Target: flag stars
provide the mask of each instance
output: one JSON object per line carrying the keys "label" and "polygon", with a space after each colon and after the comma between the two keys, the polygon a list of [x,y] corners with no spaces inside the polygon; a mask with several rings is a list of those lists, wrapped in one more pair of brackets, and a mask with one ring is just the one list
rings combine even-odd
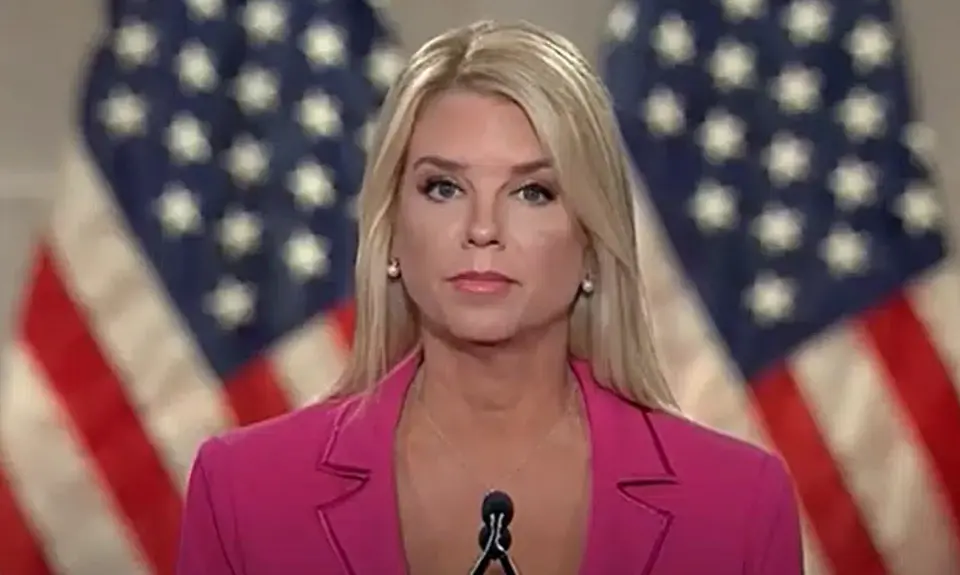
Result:
{"label": "flag stars", "polygon": [[330,138],[338,136],[342,129],[342,120],[340,114],[340,105],[330,96],[319,90],[314,90],[305,97],[297,106],[296,115],[299,122],[308,135],[315,137]]}
{"label": "flag stars", "polygon": [[181,184],[169,184],[155,202],[155,210],[165,234],[172,237],[179,237],[200,231],[202,224],[202,219],[197,198],[195,194]]}
{"label": "flag stars", "polygon": [[248,187],[262,181],[266,177],[270,159],[270,150],[268,146],[250,135],[245,134],[237,137],[227,152],[227,170],[236,184],[243,187]]}
{"label": "flag stars", "polygon": [[191,17],[194,21],[203,21],[221,18],[224,13],[224,4],[223,0],[185,0]]}
{"label": "flag stars", "polygon": [[211,151],[206,128],[197,118],[187,112],[179,112],[174,115],[166,133],[166,144],[173,161],[179,164],[201,163],[210,159]]}
{"label": "flag stars", "polygon": [[812,112],[820,106],[822,77],[820,73],[802,65],[792,64],[785,67],[772,83],[771,91],[781,111],[788,114],[796,114]]}
{"label": "flag stars", "polygon": [[248,115],[254,115],[270,111],[276,107],[279,95],[279,80],[274,72],[257,65],[245,65],[241,71],[236,81],[235,98],[241,110]]}
{"label": "flag stars", "polygon": [[320,67],[342,66],[346,61],[346,48],[345,33],[341,28],[324,21],[311,24],[301,37],[301,48],[309,61],[315,66]]}
{"label": "flag stars", "polygon": [[336,202],[336,192],[333,181],[334,174],[332,170],[311,160],[302,160],[288,176],[287,184],[294,197],[296,202],[301,209],[310,210],[329,206]]}
{"label": "flag stars", "polygon": [[905,231],[909,234],[915,236],[922,235],[934,231],[939,227],[942,216],[942,208],[931,187],[924,183],[914,183],[896,199],[894,210],[901,218]]}
{"label": "flag stars", "polygon": [[178,78],[181,85],[188,91],[208,93],[213,91],[219,81],[218,74],[211,53],[205,45],[196,41],[188,41],[181,49],[176,58],[175,65]]}
{"label": "flag stars", "polygon": [[931,127],[920,122],[910,122],[904,127],[902,135],[902,143],[914,154],[924,161],[932,163],[934,154],[936,150],[936,133]]}
{"label": "flag stars", "polygon": [[110,92],[107,98],[98,107],[98,117],[112,136],[124,138],[142,135],[146,132],[146,124],[148,107],[143,98],[135,94],[126,88],[116,88]]}
{"label": "flag stars", "polygon": [[392,46],[382,46],[374,48],[367,60],[367,76],[376,88],[382,91],[387,91],[399,76],[405,66],[406,62],[397,49]]}
{"label": "flag stars", "polygon": [[794,44],[802,46],[824,41],[829,37],[830,33],[832,14],[831,6],[824,0],[794,0],[784,10],[782,14],[782,22],[788,32],[790,39]]}
{"label": "flag stars", "polygon": [[846,157],[839,160],[837,167],[829,174],[827,184],[834,196],[836,204],[841,210],[848,211],[873,203],[876,197],[879,178],[879,169],[873,164],[864,162],[857,157]]}
{"label": "flag stars", "polygon": [[250,41],[256,44],[264,44],[281,41],[286,34],[287,14],[285,6],[276,0],[250,0],[243,9],[242,24]]}
{"label": "flag stars", "polygon": [[852,89],[846,98],[838,106],[836,110],[838,121],[842,124],[847,135],[851,140],[858,141],[881,136],[886,131],[886,105],[884,99],[879,95],[863,87],[857,87]]}
{"label": "flag stars", "polygon": [[156,30],[151,26],[139,21],[129,21],[118,27],[113,40],[113,46],[116,56],[121,64],[133,68],[141,66],[150,62],[156,57],[158,40]]}
{"label": "flag stars", "polygon": [[887,65],[891,61],[894,48],[894,38],[888,27],[876,19],[865,18],[858,21],[854,28],[846,38],[846,47],[853,60],[854,66],[859,72],[869,72],[876,68]]}
{"label": "flag stars", "polygon": [[704,122],[700,127],[698,133],[698,140],[709,162],[716,164],[720,164],[741,155],[744,151],[746,126],[742,120],[722,110],[712,110],[708,114]]}
{"label": "flag stars", "polygon": [[368,118],[357,132],[354,137],[357,144],[360,148],[366,152],[369,152],[372,145],[376,130],[377,125],[375,117]]}
{"label": "flag stars", "polygon": [[777,255],[798,249],[802,244],[803,226],[802,215],[796,210],[779,205],[766,208],[751,224],[751,231],[759,242],[763,252],[769,255]]}
{"label": "flag stars", "polygon": [[738,221],[738,214],[737,205],[732,191],[715,181],[709,180],[701,183],[690,201],[689,211],[697,226],[704,233],[712,233],[732,229]]}
{"label": "flag stars", "polygon": [[653,46],[661,61],[667,65],[677,65],[686,63],[692,60],[695,54],[695,45],[692,31],[686,21],[676,13],[671,13],[664,16],[653,32],[652,41]]}
{"label": "flag stars", "polygon": [[749,19],[757,19],[762,15],[765,9],[765,0],[723,0],[722,5],[725,17],[732,22],[738,22]]}
{"label": "flag stars", "polygon": [[222,329],[229,330],[234,330],[253,321],[255,314],[256,293],[253,286],[233,278],[224,278],[217,285],[213,292],[208,295],[205,301],[207,311],[215,318]]}
{"label": "flag stars", "polygon": [[813,146],[809,141],[800,139],[790,133],[783,132],[775,134],[763,157],[771,183],[779,187],[787,186],[798,181],[805,180],[810,171]]}
{"label": "flag stars", "polygon": [[751,47],[732,39],[724,39],[719,42],[715,52],[711,56],[709,64],[711,74],[717,87],[722,90],[729,90],[747,87],[753,80],[755,71],[756,53]]}
{"label": "flag stars", "polygon": [[261,219],[253,213],[240,209],[230,209],[224,216],[220,223],[219,230],[219,242],[224,253],[230,258],[237,259],[253,253],[259,249],[263,231],[263,225]]}
{"label": "flag stars", "polygon": [[655,135],[664,136],[676,136],[685,128],[685,115],[683,102],[673,90],[661,86],[653,89],[645,101],[643,113],[646,124]]}
{"label": "flag stars", "polygon": [[293,276],[299,280],[304,281],[325,275],[329,268],[329,241],[324,238],[315,235],[307,231],[300,231],[294,233],[285,244],[284,248],[283,259]]}
{"label": "flag stars", "polygon": [[744,295],[744,303],[751,312],[756,322],[762,326],[768,326],[788,320],[792,315],[795,308],[795,301],[797,294],[797,287],[794,281],[779,276],[772,272],[763,272],[758,276],[753,284],[746,291]]}
{"label": "flag stars", "polygon": [[831,274],[835,277],[844,277],[861,274],[867,270],[869,262],[869,248],[867,238],[864,234],[854,231],[846,226],[836,226],[821,243],[819,249],[820,256],[826,264]]}
{"label": "flag stars", "polygon": [[614,40],[620,42],[628,40],[635,33],[638,14],[638,4],[633,1],[620,1],[614,7],[608,15],[606,25],[608,35]]}

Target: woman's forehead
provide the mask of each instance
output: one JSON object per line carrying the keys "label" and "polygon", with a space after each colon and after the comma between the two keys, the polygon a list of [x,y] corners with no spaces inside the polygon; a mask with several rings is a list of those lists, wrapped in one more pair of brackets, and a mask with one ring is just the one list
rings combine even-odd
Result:
{"label": "woman's forehead", "polygon": [[438,158],[465,166],[513,166],[530,165],[549,161],[549,157],[528,117],[520,106],[503,97],[458,90],[439,94],[425,103],[413,127],[408,148],[410,162],[415,162],[424,157]]}

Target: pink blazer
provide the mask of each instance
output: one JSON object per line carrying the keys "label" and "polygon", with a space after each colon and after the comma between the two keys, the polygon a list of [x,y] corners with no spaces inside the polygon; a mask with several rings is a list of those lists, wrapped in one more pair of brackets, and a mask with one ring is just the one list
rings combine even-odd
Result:
{"label": "pink blazer", "polygon": [[[322,403],[206,441],[199,452],[189,481],[177,573],[183,575],[404,575],[406,570],[395,496],[393,465],[393,436],[406,390],[417,368],[413,355],[396,367],[370,396]],[[586,548],[580,571],[581,575],[800,575],[803,570],[798,516],[791,481],[780,460],[752,446],[671,415],[639,409],[598,386],[585,362],[571,361],[580,382],[591,433],[592,457],[592,497]]]}

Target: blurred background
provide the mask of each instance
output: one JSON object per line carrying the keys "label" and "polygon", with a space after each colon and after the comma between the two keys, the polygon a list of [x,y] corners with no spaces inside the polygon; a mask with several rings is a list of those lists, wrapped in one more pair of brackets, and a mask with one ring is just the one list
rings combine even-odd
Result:
{"label": "blurred background", "polygon": [[[708,0],[623,2],[560,0],[380,0],[374,10],[358,0],[286,0],[292,18],[278,28],[269,1],[4,0],[0,5],[0,290],[0,531],[0,575],[171,573],[180,491],[198,442],[211,433],[274,415],[309,400],[338,374],[349,331],[349,198],[358,183],[363,129],[398,62],[386,49],[392,40],[404,56],[438,32],[482,18],[533,20],[570,38],[598,67],[612,89],[632,155],[650,190],[640,199],[647,281],[663,354],[684,409],[701,422],[782,453],[799,485],[809,574],[960,574],[960,410],[958,406],[960,294],[950,241],[960,221],[960,78],[954,73],[960,48],[960,4],[938,0]],[[287,97],[261,117],[264,83],[251,82],[249,96],[214,85],[205,101],[202,61],[188,91],[171,50],[193,39],[205,43],[224,82],[250,62],[272,66]],[[124,85],[167,116],[185,110],[207,127],[207,144],[163,141],[166,125],[150,120],[137,127],[135,105],[103,113],[98,103]],[[796,64],[814,70],[822,92],[809,110],[769,107],[775,78]],[[222,217],[220,243],[234,251],[283,249],[285,268],[259,260],[241,267],[204,251],[209,244],[172,243]],[[713,149],[696,128],[724,109],[747,125],[742,171],[724,172],[703,155],[733,155],[731,124],[716,132]],[[222,191],[284,186],[280,165],[303,176],[289,206],[273,207],[247,199],[223,199]],[[770,263],[771,253],[805,244],[795,225],[801,215],[831,248],[818,269],[804,259]],[[322,34],[307,57],[292,35],[309,21],[332,21],[353,38],[344,48]],[[315,88],[335,96],[341,110],[296,111],[292,101]],[[761,238],[762,249],[709,237],[718,230]],[[229,147],[251,134],[276,152],[265,168],[256,146]],[[103,35],[133,21],[151,25],[150,34]],[[756,198],[791,187],[776,211]],[[210,107],[219,98],[239,102],[225,115]],[[864,96],[841,118],[838,111],[851,94]],[[735,49],[711,60],[722,47],[754,47],[749,59]],[[300,283],[275,278],[287,269],[302,271]],[[837,269],[861,274],[854,284],[837,280]],[[802,102],[809,85],[799,78],[791,93]],[[731,263],[730,269],[711,269],[704,259]],[[199,305],[203,289],[217,293],[208,305]],[[749,218],[766,222],[765,232],[745,225]],[[227,217],[235,208],[260,220]],[[312,153],[324,166],[297,163]],[[857,49],[848,42],[855,29],[862,32]],[[877,249],[865,257],[862,238]]]}

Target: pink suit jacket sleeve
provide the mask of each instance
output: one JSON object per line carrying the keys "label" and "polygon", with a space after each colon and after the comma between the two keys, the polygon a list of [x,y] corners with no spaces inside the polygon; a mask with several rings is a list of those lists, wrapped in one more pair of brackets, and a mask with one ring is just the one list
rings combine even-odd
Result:
{"label": "pink suit jacket sleeve", "polygon": [[228,485],[224,482],[218,485],[217,475],[224,471],[218,463],[218,450],[224,448],[218,439],[210,439],[202,445],[191,471],[185,503],[176,575],[243,575],[242,569],[236,563],[238,541],[234,530],[233,507],[230,494],[222,490]]}
{"label": "pink suit jacket sleeve", "polygon": [[793,485],[789,475],[779,459],[770,457],[763,466],[756,496],[756,504],[748,546],[747,567],[744,575],[800,575],[804,574],[803,563],[803,555],[799,516]]}

